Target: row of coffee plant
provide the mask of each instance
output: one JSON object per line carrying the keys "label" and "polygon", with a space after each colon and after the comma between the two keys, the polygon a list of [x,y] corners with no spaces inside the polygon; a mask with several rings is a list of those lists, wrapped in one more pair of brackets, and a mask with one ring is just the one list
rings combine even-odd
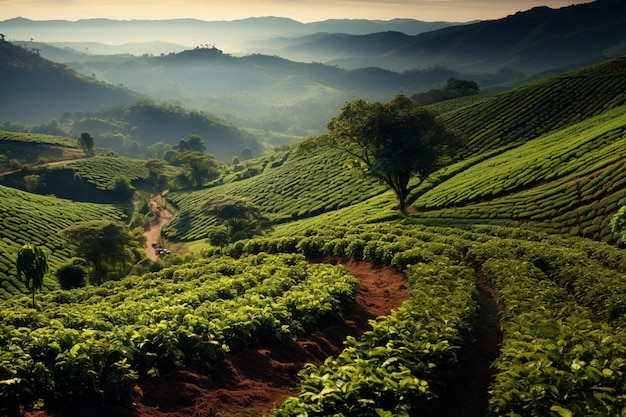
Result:
{"label": "row of coffee plant", "polygon": [[78,140],[65,137],[34,133],[27,133],[3,131],[0,130],[0,142],[11,142],[37,144],[53,145],[71,148],[78,148]]}
{"label": "row of coffee plant", "polygon": [[74,171],[74,175],[80,177],[82,180],[94,185],[99,189],[105,190],[114,188],[116,180],[122,177],[130,181],[147,178],[148,174],[148,170],[145,165],[145,161],[121,157],[93,157],[72,162],[64,166],[64,169],[70,169]]}
{"label": "row of coffee plant", "polygon": [[[474,165],[423,195],[415,204],[417,208],[428,210],[456,205],[462,205],[511,193],[541,183],[565,179],[571,182],[576,179],[581,180],[599,170],[621,161],[626,145],[626,116],[624,116],[624,106],[586,121],[541,137],[499,154]],[[590,188],[598,190],[598,184],[590,184]],[[584,192],[582,197],[589,193]]]}
{"label": "row of coffee plant", "polygon": [[27,297],[17,297],[0,302],[0,307],[5,313],[0,320],[0,404],[8,404],[14,409],[21,404],[28,408],[38,405],[51,409],[64,404],[87,401],[93,404],[109,404],[130,401],[137,378],[172,372],[184,365],[199,364],[210,367],[230,352],[265,343],[287,342],[312,330],[324,323],[337,321],[356,296],[357,280],[342,267],[322,264],[310,265],[301,254],[272,255],[260,254],[239,259],[219,257],[174,265],[157,272],[70,291],[55,291],[42,295],[39,301],[43,308],[39,310],[28,308]]}
{"label": "row of coffee plant", "polygon": [[554,282],[566,290],[576,303],[589,309],[597,319],[606,322],[619,329],[626,329],[626,282],[623,278],[626,268],[626,256],[622,251],[614,247],[583,240],[564,240],[548,239],[544,241],[534,242],[511,239],[497,239],[472,248],[468,251],[467,258],[477,269],[488,259],[516,259],[532,263]]}
{"label": "row of coffee plant", "polygon": [[600,116],[588,119],[586,121],[541,137],[510,150],[496,154],[474,166],[453,181],[444,185],[448,191],[459,195],[447,197],[433,193],[427,197],[428,207],[441,207],[449,205],[451,201],[472,201],[467,195],[459,192],[465,187],[474,188],[481,186],[471,179],[477,170],[487,173],[489,182],[495,186],[479,190],[481,198],[500,195],[503,191],[512,191],[523,186],[543,181],[549,181],[574,175],[579,175],[596,170],[621,160],[619,153],[623,146],[625,121],[619,109],[604,113]]}
{"label": "row of coffee plant", "polygon": [[511,415],[538,416],[620,416],[626,412],[626,334],[596,320],[596,316],[586,308],[577,304],[566,290],[553,282],[538,268],[529,262],[512,259],[490,259],[483,264],[481,271],[497,290],[501,314],[501,325],[506,334],[499,357],[494,364],[496,371],[489,407],[493,416]]}
{"label": "row of coffee plant", "polygon": [[316,416],[344,415],[349,416],[383,416],[436,415],[436,411],[441,405],[437,401],[460,373],[460,354],[469,341],[477,308],[474,298],[475,290],[473,271],[463,267],[439,263],[432,265],[422,264],[408,267],[405,271],[411,286],[410,299],[390,315],[372,322],[372,330],[367,332],[358,340],[351,338],[347,340],[345,349],[338,356],[329,358],[320,367],[309,365],[299,373],[301,381],[298,396],[287,398],[272,414],[281,417],[301,415]]}
{"label": "row of coffee plant", "polygon": [[[626,285],[622,277],[626,269],[626,254],[616,247],[584,239],[564,239],[523,229],[482,226],[466,231],[455,229],[371,225],[366,227],[334,228],[332,232],[303,230],[303,238],[285,237],[271,242],[260,239],[233,246],[236,252],[263,250],[294,250],[314,256],[337,255],[393,264],[400,268],[425,262],[432,276],[437,276],[437,267],[444,258],[447,265],[467,265],[485,276],[497,290],[505,338],[502,354],[494,365],[498,371],[491,388],[490,413],[494,415],[560,416],[573,415],[621,415],[626,408],[626,338],[623,334],[626,322]],[[378,373],[371,371],[350,374],[337,359],[330,359],[322,368],[311,368],[302,372],[303,386],[299,397],[289,400],[277,410],[278,415],[332,415],[334,408],[345,415],[370,415],[402,414],[409,406],[414,413],[416,406],[382,394],[390,388],[381,386]],[[422,375],[413,375],[413,389],[418,381],[427,381],[422,388],[433,386],[433,382]],[[360,360],[358,366],[366,366],[372,359],[347,349]],[[398,408],[389,408],[371,399],[370,395],[394,403]],[[346,383],[348,376],[362,376],[362,385]],[[379,386],[375,389],[367,385],[368,378]],[[426,398],[413,392],[411,398]],[[351,392],[354,397],[343,396],[344,391]],[[337,377],[331,368],[329,364],[335,364]],[[423,285],[413,283],[413,291]],[[357,407],[371,405],[369,411]],[[354,371],[355,365],[350,362],[349,371]],[[420,306],[413,306],[411,311],[419,311]]]}
{"label": "row of coffee plant", "polygon": [[453,381],[459,376],[462,368],[462,358],[471,348],[477,311],[475,277],[472,269],[458,264],[463,260],[462,246],[472,244],[463,238],[446,236],[417,228],[388,223],[354,227],[335,227],[328,229],[304,230],[302,235],[279,238],[259,238],[235,244],[223,249],[234,256],[248,253],[269,252],[298,252],[312,258],[336,257],[370,261],[377,265],[390,265],[404,271],[411,287],[409,299],[390,315],[371,322],[372,328],[359,339],[348,338],[344,351],[337,356],[328,358],[322,366],[309,366],[300,372],[301,383],[298,396],[289,398],[274,411],[275,416],[305,415],[314,416],[342,415],[363,416],[398,415],[434,415],[442,406],[440,400]]}
{"label": "row of coffee plant", "polygon": [[[49,262],[52,270],[66,260],[71,257],[70,249],[58,232],[78,222],[104,218],[120,220],[125,216],[122,212],[110,205],[79,203],[48,196],[42,196],[0,186],[0,198],[3,202],[0,211],[0,299],[7,299],[17,295],[27,293],[25,285],[17,279],[15,262],[19,248],[26,243],[32,243],[46,248],[50,255]],[[44,290],[50,290],[59,287],[52,275],[47,275],[44,279]]]}

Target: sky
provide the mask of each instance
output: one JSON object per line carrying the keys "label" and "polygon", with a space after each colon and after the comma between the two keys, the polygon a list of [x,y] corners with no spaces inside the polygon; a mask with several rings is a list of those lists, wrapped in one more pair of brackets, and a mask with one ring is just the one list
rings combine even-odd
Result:
{"label": "sky", "polygon": [[55,19],[72,20],[95,18],[107,18],[124,20],[141,19],[150,19],[193,18],[210,21],[217,20],[235,20],[249,17],[266,16],[288,17],[304,23],[329,19],[342,18],[387,20],[395,18],[412,18],[424,21],[436,21],[465,22],[473,20],[486,20],[499,18],[538,6],[558,8],[573,4],[590,2],[590,0],[569,1],[563,0],[398,0],[198,0],[0,0],[0,21],[17,17],[22,17],[34,20],[51,20]]}

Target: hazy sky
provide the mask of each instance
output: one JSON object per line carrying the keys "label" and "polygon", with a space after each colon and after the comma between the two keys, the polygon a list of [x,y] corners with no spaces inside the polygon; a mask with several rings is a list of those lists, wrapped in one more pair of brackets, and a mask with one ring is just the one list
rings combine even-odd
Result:
{"label": "hazy sky", "polygon": [[203,20],[232,20],[255,16],[274,16],[289,17],[302,22],[318,21],[333,18],[358,18],[388,20],[394,18],[413,18],[425,21],[451,21],[460,22],[478,19],[482,20],[499,18],[537,6],[546,6],[557,8],[573,4],[590,2],[590,0],[569,1],[565,0],[386,0],[379,1],[365,0],[182,0],[176,1],[160,0],[0,0],[0,21],[20,16],[34,20],[64,19],[69,20],[101,17],[126,20],[141,19],[195,18]]}

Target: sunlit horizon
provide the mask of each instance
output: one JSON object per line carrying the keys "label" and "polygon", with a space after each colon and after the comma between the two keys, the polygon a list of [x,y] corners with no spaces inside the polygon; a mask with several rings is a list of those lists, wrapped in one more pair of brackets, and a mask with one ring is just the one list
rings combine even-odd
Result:
{"label": "sunlit horizon", "polygon": [[142,0],[127,2],[121,0],[105,1],[86,1],[0,0],[0,21],[20,17],[32,20],[68,20],[73,21],[87,19],[104,18],[120,20],[162,20],[178,18],[190,18],[208,21],[229,21],[257,17],[272,16],[288,18],[304,23],[335,19],[352,19],[391,20],[397,18],[406,18],[432,22],[438,21],[461,22],[496,19],[539,6],[559,8],[574,4],[586,3],[590,1],[581,1],[575,2],[562,0],[542,1],[495,1],[428,0],[414,1],[403,0],[383,1],[352,0],[334,1],[313,1],[293,2],[285,0],[267,0],[255,1],[251,0],[202,2],[198,0],[185,0],[178,2],[164,1],[150,2]]}

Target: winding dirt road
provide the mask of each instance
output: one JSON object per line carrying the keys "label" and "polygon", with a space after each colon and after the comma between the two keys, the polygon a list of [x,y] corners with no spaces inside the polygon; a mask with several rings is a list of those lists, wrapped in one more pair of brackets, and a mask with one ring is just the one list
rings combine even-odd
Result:
{"label": "winding dirt road", "polygon": [[[145,247],[147,258],[153,261],[159,260],[159,256],[156,253],[152,245],[154,243],[159,243],[160,241],[162,227],[174,217],[172,213],[157,204],[162,195],[158,195],[151,198],[150,203],[150,207],[153,212],[157,214],[157,219],[152,222],[144,233],[146,237],[146,245]],[[166,190],[163,194],[164,196],[167,192]]]}

